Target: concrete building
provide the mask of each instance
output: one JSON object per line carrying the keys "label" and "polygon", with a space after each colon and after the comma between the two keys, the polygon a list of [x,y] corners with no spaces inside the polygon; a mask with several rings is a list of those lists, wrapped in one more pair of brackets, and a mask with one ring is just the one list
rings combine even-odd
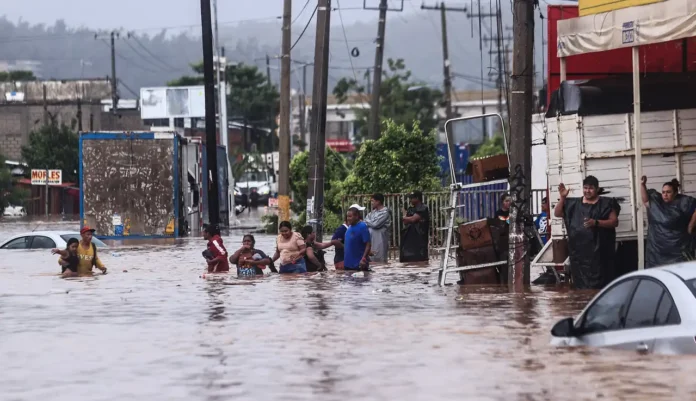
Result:
{"label": "concrete building", "polygon": [[[350,95],[345,103],[339,103],[334,96],[329,95],[327,99],[326,139],[329,146],[340,152],[349,152],[354,150],[354,142],[362,124],[359,114],[370,110],[370,95]],[[498,112],[497,91],[467,91],[453,92],[452,101],[453,112],[458,116],[472,116]],[[464,131],[455,133],[455,141],[459,143],[471,143],[481,137],[486,138],[494,135],[498,127],[486,124],[480,120],[473,123]],[[304,134],[301,130],[301,108],[296,97],[293,102],[291,122],[291,133],[302,138],[305,142],[309,142],[309,122],[311,110],[311,99],[307,98],[305,115]],[[442,122],[439,128],[439,142],[446,143],[444,128],[445,112],[444,108],[439,108],[437,113]],[[503,99],[503,114],[505,114],[505,103]],[[485,131],[482,137],[481,131]]]}
{"label": "concrete building", "polygon": [[[118,114],[110,113],[111,83],[106,79],[86,79],[80,80],[13,82],[0,83],[0,151],[8,160],[21,160],[21,147],[28,143],[29,134],[43,125],[45,121],[54,118],[59,123],[71,124],[74,122],[78,127],[78,115],[81,110],[81,125],[83,130],[136,130],[145,129],[137,109],[121,109],[120,101]],[[108,99],[107,104],[102,104],[103,99]]]}

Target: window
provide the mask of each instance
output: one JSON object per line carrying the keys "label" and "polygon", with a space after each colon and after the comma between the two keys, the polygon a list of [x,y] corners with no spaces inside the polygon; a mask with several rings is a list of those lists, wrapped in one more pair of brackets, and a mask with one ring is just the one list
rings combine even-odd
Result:
{"label": "window", "polygon": [[346,140],[350,139],[351,128],[352,124],[348,121],[330,121],[326,123],[326,132],[325,130],[326,139],[331,139],[335,140],[340,139]]}
{"label": "window", "polygon": [[31,237],[21,237],[11,241],[3,246],[3,249],[28,249],[31,242]]}
{"label": "window", "polygon": [[52,249],[56,247],[56,246],[55,242],[51,239],[47,237],[43,236],[35,236],[31,244],[31,248],[34,249]]}
{"label": "window", "polygon": [[636,279],[630,279],[619,283],[607,291],[589,307],[585,314],[581,328],[583,335],[606,331],[617,330],[623,327],[623,317],[625,313],[629,298],[632,293],[637,281]]}
{"label": "window", "polygon": [[659,304],[655,318],[654,325],[673,325],[680,324],[681,322],[679,314],[671,296],[669,292],[665,291]]}
{"label": "window", "polygon": [[662,286],[655,281],[647,279],[642,279],[639,283],[630,304],[625,321],[625,328],[629,329],[653,326],[656,315],[658,310],[658,306],[665,292]]}
{"label": "window", "polygon": [[[64,235],[61,235],[61,238],[67,243],[71,238],[75,238],[79,240],[81,239],[80,235],[78,234],[68,234]],[[92,243],[93,243],[99,248],[107,248],[107,245],[100,240],[94,237],[92,239]]]}
{"label": "window", "polygon": [[693,279],[685,281],[685,283],[695,297],[696,297],[696,279]]}

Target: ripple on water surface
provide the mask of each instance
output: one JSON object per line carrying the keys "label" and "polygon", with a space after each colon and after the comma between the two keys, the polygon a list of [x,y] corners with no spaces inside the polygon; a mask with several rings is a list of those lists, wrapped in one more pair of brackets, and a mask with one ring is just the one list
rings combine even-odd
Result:
{"label": "ripple on water surface", "polygon": [[[549,329],[559,318],[576,314],[593,294],[541,288],[517,295],[496,287],[436,287],[436,278],[421,268],[379,267],[365,278],[335,272],[297,277],[275,276],[251,280],[252,285],[229,285],[226,281],[200,279],[202,240],[191,239],[169,244],[120,246],[116,257],[105,251],[101,256],[109,268],[110,275],[66,280],[56,277],[55,257],[44,251],[3,251],[0,260],[0,351],[2,400],[45,400],[90,401],[123,399],[146,400],[353,400],[620,400],[688,400],[696,397],[696,364],[691,357],[640,356],[632,353],[590,349],[557,349],[549,347]],[[0,224],[0,239],[32,228],[14,224]],[[275,241],[271,236],[257,236],[257,247],[270,252]],[[241,234],[223,238],[231,251],[241,243]]]}

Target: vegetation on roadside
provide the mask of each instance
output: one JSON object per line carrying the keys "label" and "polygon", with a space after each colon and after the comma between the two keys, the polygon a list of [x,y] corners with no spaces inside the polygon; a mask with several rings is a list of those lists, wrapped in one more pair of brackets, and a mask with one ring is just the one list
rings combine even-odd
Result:
{"label": "vegetation on roadside", "polygon": [[6,160],[0,153],[0,218],[8,206],[22,206],[28,195],[26,191],[15,185],[15,180],[12,176],[11,170],[7,166],[5,162]]}
{"label": "vegetation on roadside", "polygon": [[75,183],[78,181],[79,149],[79,139],[76,130],[76,121],[72,122],[71,126],[62,123],[58,124],[53,118],[48,125],[41,126],[40,128],[30,133],[27,145],[23,146],[21,150],[22,158],[28,165],[28,170],[35,169],[57,169],[62,170],[63,178],[63,182],[70,182]]}

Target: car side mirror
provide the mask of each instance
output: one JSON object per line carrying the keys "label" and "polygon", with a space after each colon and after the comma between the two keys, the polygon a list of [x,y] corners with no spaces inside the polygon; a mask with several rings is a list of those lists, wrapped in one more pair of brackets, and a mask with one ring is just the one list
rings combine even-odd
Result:
{"label": "car side mirror", "polygon": [[551,331],[552,336],[557,337],[571,337],[575,336],[576,332],[574,325],[574,318],[570,317],[561,320],[554,325]]}

